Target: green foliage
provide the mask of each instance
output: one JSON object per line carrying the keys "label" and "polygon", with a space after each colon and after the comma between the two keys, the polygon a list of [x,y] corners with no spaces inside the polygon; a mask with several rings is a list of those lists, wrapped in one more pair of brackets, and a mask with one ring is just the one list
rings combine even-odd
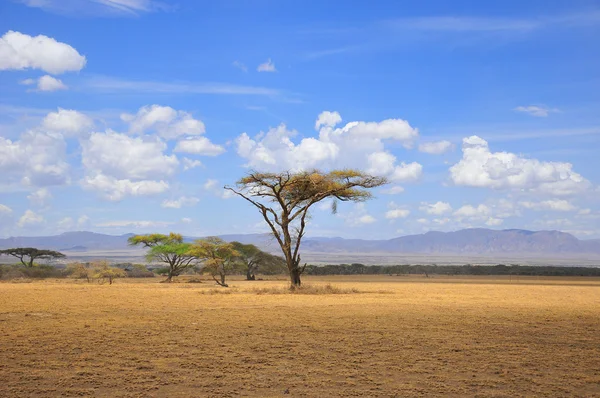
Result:
{"label": "green foliage", "polygon": [[230,243],[234,246],[232,247],[240,254],[236,256],[235,261],[241,265],[241,268],[246,272],[247,280],[254,280],[257,273],[268,275],[282,274],[286,272],[286,267],[285,260],[279,256],[275,256],[269,253],[264,252],[254,245],[250,244],[244,244],[235,241]]}
{"label": "green foliage", "polygon": [[18,258],[23,265],[28,267],[32,267],[35,265],[34,261],[39,258],[40,259],[55,259],[67,257],[65,255],[59,252],[50,250],[46,250],[34,248],[12,248],[10,249],[0,250],[0,255],[9,255]]}
{"label": "green foliage", "polygon": [[[201,260],[205,270],[209,272],[217,283],[223,286],[227,286],[225,279],[226,275],[231,273],[239,267],[239,263],[234,260],[241,254],[234,249],[234,245],[224,241],[217,237],[208,237],[208,238],[197,240],[189,251],[197,258]],[[218,274],[220,276],[220,280],[215,279]]]}
{"label": "green foliage", "polygon": [[195,266],[196,257],[191,252],[192,245],[183,241],[182,234],[171,233],[168,235],[159,234],[137,235],[133,236],[128,239],[129,244],[136,246],[140,245],[149,248],[146,258],[149,262],[162,262],[168,264],[167,282],[171,281],[173,277],[179,275],[186,270]]}

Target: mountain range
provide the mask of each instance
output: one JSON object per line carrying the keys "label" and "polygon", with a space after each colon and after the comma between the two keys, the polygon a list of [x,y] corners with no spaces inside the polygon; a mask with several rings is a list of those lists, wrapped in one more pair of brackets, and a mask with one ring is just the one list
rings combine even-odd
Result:
{"label": "mountain range", "polygon": [[[568,233],[556,231],[532,231],[516,229],[498,230],[477,228],[448,232],[433,231],[422,234],[404,236],[386,240],[372,240],[319,237],[305,238],[302,244],[302,252],[311,253],[344,254],[358,253],[365,254],[393,254],[460,255],[499,256],[497,255],[551,257],[587,257],[600,258],[600,239],[588,240],[581,240]],[[32,237],[12,237],[0,240],[0,249],[15,247],[33,247],[63,251],[67,253],[74,252],[132,250],[127,244],[127,239],[134,234],[114,236],[91,232],[68,232],[54,236]],[[278,253],[279,249],[273,237],[265,234],[240,234],[236,235],[220,235],[226,241],[237,241],[254,244],[267,251]],[[198,238],[186,237],[190,241]]]}

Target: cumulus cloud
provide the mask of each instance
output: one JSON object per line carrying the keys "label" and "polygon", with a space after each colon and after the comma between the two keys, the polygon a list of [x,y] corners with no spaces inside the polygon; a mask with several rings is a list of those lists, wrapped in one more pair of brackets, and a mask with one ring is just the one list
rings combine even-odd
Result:
{"label": "cumulus cloud", "polygon": [[64,137],[76,136],[89,131],[93,128],[94,124],[93,120],[86,115],[77,111],[73,110],[58,108],[57,112],[48,113],[42,121],[41,127],[46,130],[56,132],[60,132]]}
{"label": "cumulus cloud", "polygon": [[178,141],[174,150],[176,152],[180,152],[206,156],[217,156],[225,152],[225,148],[219,145],[212,143],[207,137],[203,137],[191,138],[191,137],[186,139]]}
{"label": "cumulus cloud", "polygon": [[167,145],[161,140],[151,137],[133,137],[111,131],[103,133],[92,133],[88,139],[81,142],[82,148],[82,163],[87,172],[93,174],[104,174],[120,179],[144,180],[169,177],[174,174],[179,164],[178,160],[175,155],[166,155],[162,153],[167,149]]}
{"label": "cumulus cloud", "polygon": [[321,113],[315,125],[320,128],[318,137],[306,137],[295,143],[293,139],[299,134],[295,130],[290,130],[283,124],[259,134],[254,139],[244,132],[236,139],[237,153],[247,161],[246,167],[268,171],[287,170],[297,171],[315,168],[343,168],[348,167],[364,169],[377,175],[384,175],[394,181],[415,181],[422,175],[422,166],[415,162],[409,164],[403,163],[397,164],[397,158],[385,149],[385,141],[394,141],[410,149],[418,136],[418,131],[410,126],[406,121],[398,119],[390,119],[379,122],[351,122],[340,128],[334,126],[342,120],[336,112]]}
{"label": "cumulus cloud", "polygon": [[163,179],[173,176],[179,164],[176,156],[163,154],[167,147],[165,143],[159,139],[150,137],[132,137],[107,130],[107,133],[92,133],[88,139],[81,142],[82,148],[82,163],[87,174],[82,181],[82,186],[87,189],[95,190],[103,194],[107,199],[115,201],[120,200],[127,196],[141,196],[158,194],[164,192],[170,187]]}
{"label": "cumulus cloud", "polygon": [[119,179],[101,174],[86,177],[80,182],[83,188],[99,192],[107,199],[111,201],[119,201],[129,196],[145,196],[154,195],[166,192],[169,188],[169,184],[163,180],[158,181],[150,180],[132,181],[128,179]]}
{"label": "cumulus cloud", "polygon": [[37,90],[27,90],[30,91],[44,91],[48,92],[60,90],[64,90],[69,89],[61,80],[48,75],[45,75],[36,80],[30,78],[21,81],[20,84],[27,85],[34,85],[37,83]]}
{"label": "cumulus cloud", "polygon": [[547,211],[558,211],[565,212],[577,210],[577,207],[571,204],[568,200],[551,199],[538,202],[524,201],[519,202],[520,205],[525,208],[540,211],[546,210]]}
{"label": "cumulus cloud", "polygon": [[81,230],[85,228],[89,227],[90,223],[89,217],[85,215],[81,215],[76,221],[71,217],[66,217],[60,220],[57,224],[57,228],[62,231],[67,231],[75,229]]}
{"label": "cumulus cloud", "polygon": [[435,154],[437,155],[445,153],[453,149],[454,146],[451,142],[444,140],[440,141],[423,143],[418,146],[419,151],[430,154]]}
{"label": "cumulus cloud", "polygon": [[337,112],[324,111],[319,115],[315,124],[315,129],[318,130],[322,126],[330,127],[334,127],[342,121],[341,115]]}
{"label": "cumulus cloud", "polygon": [[257,71],[260,72],[275,72],[277,71],[275,67],[275,65],[270,58],[267,61],[259,65],[258,64]]}
{"label": "cumulus cloud", "polygon": [[0,136],[0,183],[11,184],[17,183],[30,186],[41,186],[62,185],[69,182],[69,166],[66,160],[66,144],[61,134],[30,131],[23,134],[18,141],[13,141]]}
{"label": "cumulus cloud", "polygon": [[529,115],[537,117],[547,117],[551,113],[555,113],[560,111],[554,107],[553,109],[542,106],[529,105],[531,106],[519,106],[514,109],[515,111],[529,114]]}
{"label": "cumulus cloud", "polygon": [[487,216],[491,214],[491,210],[487,205],[481,204],[476,207],[471,205],[467,205],[463,206],[457,210],[453,213],[455,217],[460,218],[474,218],[483,217]]}
{"label": "cumulus cloud", "polygon": [[196,205],[199,201],[199,199],[195,197],[189,197],[183,196],[179,198],[172,200],[165,200],[161,203],[161,207],[166,208],[176,208],[178,209],[184,206],[192,206]]}
{"label": "cumulus cloud", "polygon": [[9,31],[0,38],[0,70],[10,70],[39,69],[51,74],[59,74],[70,71],[79,71],[86,65],[86,58],[78,53],[76,49],[65,43],[59,42],[52,38],[43,35],[39,35],[34,37],[14,31]]}
{"label": "cumulus cloud", "polygon": [[390,187],[382,190],[381,192],[385,194],[392,195],[403,193],[405,190],[402,186],[396,185],[394,185]]}
{"label": "cumulus cloud", "polygon": [[198,167],[202,166],[202,162],[198,160],[191,159],[186,157],[185,156],[182,160],[184,166],[184,170],[189,170]]}
{"label": "cumulus cloud", "polygon": [[44,206],[47,202],[48,200],[52,198],[52,196],[50,192],[47,188],[41,188],[28,195],[27,197],[31,203],[31,204],[39,206]]}
{"label": "cumulus cloud", "polygon": [[574,171],[570,163],[556,162],[546,162],[535,159],[530,159],[508,152],[490,152],[488,143],[476,135],[463,139],[463,156],[461,160],[450,168],[450,176],[454,184],[458,185],[499,189],[514,189],[554,195],[571,195],[585,191],[591,186],[590,182]]}
{"label": "cumulus cloud", "polygon": [[351,226],[358,226],[362,225],[369,224],[376,222],[376,218],[368,214],[366,207],[364,203],[357,203],[353,206],[352,210],[346,213],[338,213],[338,217],[339,217],[345,220],[345,223]]}
{"label": "cumulus cloud", "polygon": [[410,216],[410,211],[406,209],[390,209],[392,210],[388,210],[385,214],[385,218],[388,219],[406,218],[409,214]]}
{"label": "cumulus cloud", "polygon": [[168,140],[175,139],[182,136],[193,136],[200,135],[205,133],[205,126],[203,122],[192,117],[190,113],[183,111],[179,111],[167,106],[155,105],[142,106],[136,114],[123,113],[120,118],[129,124],[129,131],[132,133],[144,133],[148,131],[154,131],[160,136]]}
{"label": "cumulus cloud", "polygon": [[431,204],[424,202],[421,203],[420,210],[425,212],[428,214],[436,215],[440,215],[448,213],[452,211],[452,207],[449,203],[445,202],[438,201],[438,202]]}
{"label": "cumulus cloud", "polygon": [[19,227],[23,227],[40,224],[40,223],[44,222],[44,218],[40,215],[35,213],[31,210],[26,210],[26,212],[20,218],[17,224]]}

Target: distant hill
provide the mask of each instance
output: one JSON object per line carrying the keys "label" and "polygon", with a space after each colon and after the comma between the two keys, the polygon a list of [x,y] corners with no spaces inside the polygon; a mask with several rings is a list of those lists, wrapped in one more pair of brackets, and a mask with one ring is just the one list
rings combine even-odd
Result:
{"label": "distant hill", "polygon": [[[568,233],[556,231],[532,231],[516,229],[496,230],[478,228],[447,232],[432,231],[422,234],[405,236],[386,240],[371,240],[317,237],[303,239],[302,251],[309,253],[324,253],[333,254],[356,253],[392,254],[467,255],[492,256],[500,255],[549,257],[556,256],[565,257],[591,255],[596,258],[600,258],[600,239],[590,240],[581,240]],[[127,240],[132,234],[115,236],[89,232],[68,232],[56,236],[38,237],[13,237],[6,239],[0,239],[0,249],[14,247],[31,247],[78,252],[85,251],[114,250],[128,250]],[[224,240],[255,244],[265,250],[277,253],[279,249],[275,240],[267,234],[233,234],[221,236]],[[190,241],[197,238],[185,237]]]}

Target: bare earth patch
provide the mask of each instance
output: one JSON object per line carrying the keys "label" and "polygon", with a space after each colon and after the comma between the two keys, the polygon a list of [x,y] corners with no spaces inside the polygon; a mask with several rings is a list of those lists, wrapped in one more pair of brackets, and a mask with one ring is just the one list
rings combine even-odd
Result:
{"label": "bare earth patch", "polygon": [[[318,294],[276,294],[287,290],[285,281],[231,281],[232,289],[217,288],[212,284],[161,284],[156,280],[120,280],[111,286],[68,281],[47,281],[22,284],[0,283],[0,397],[92,396],[97,397],[281,397],[320,397],[491,396],[502,397],[527,396],[600,396],[600,279],[526,278],[511,281],[500,278],[433,278],[368,276],[350,277],[305,278]],[[330,289],[342,291],[361,294],[336,294]]]}

